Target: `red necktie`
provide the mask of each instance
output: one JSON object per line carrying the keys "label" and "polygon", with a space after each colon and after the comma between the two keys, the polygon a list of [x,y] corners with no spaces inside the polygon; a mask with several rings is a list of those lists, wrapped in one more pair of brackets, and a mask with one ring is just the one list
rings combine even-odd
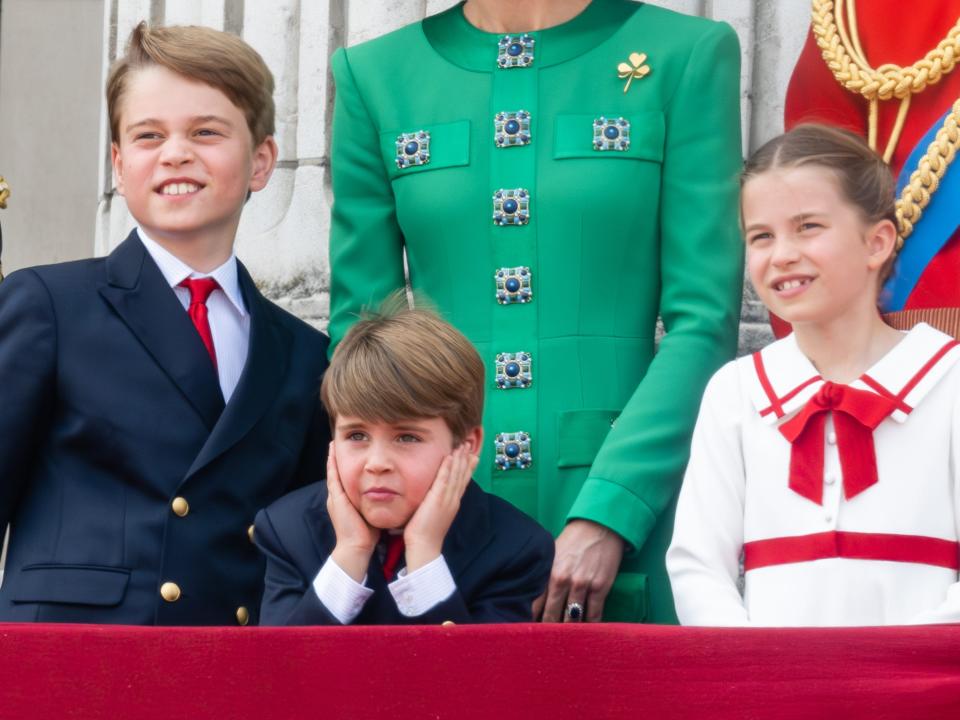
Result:
{"label": "red necktie", "polygon": [[402,533],[393,535],[384,533],[386,545],[386,551],[384,560],[382,565],[385,579],[389,582],[393,580],[395,571],[404,552],[405,546]]}
{"label": "red necktie", "polygon": [[191,296],[188,314],[197,330],[211,358],[215,369],[217,368],[217,359],[208,317],[207,300],[212,292],[219,287],[217,280],[209,278],[185,279],[179,285],[188,289]]}
{"label": "red necktie", "polygon": [[895,401],[870,392],[854,389],[844,385],[825,382],[820,389],[795,416],[780,426],[780,431],[792,444],[791,452],[789,488],[816,504],[822,504],[824,451],[824,430],[828,411],[833,413],[845,495],[848,500],[876,483],[878,479],[873,430],[896,409]]}

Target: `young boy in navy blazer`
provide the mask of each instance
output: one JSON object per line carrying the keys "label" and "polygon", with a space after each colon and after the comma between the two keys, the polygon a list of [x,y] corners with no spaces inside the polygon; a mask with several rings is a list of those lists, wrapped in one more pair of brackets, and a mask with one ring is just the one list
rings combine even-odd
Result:
{"label": "young boy in navy blazer", "polygon": [[401,294],[382,313],[357,322],[336,349],[320,391],[334,427],[326,480],[293,492],[257,515],[254,538],[268,559],[261,622],[268,625],[494,623],[532,620],[532,601],[546,588],[555,547],[550,534],[506,501],[484,492],[471,479],[482,440],[484,367],[474,347],[458,331],[429,311],[397,309],[406,302]]}
{"label": "young boy in navy blazer", "polygon": [[234,253],[233,244],[245,199],[266,185],[275,165],[273,78],[260,56],[241,39],[199,26],[148,29],[143,23],[133,31],[125,56],[112,68],[107,89],[115,182],[138,226],[109,257],[22,270],[0,285],[0,528],[12,527],[0,599],[0,620],[182,625],[256,623],[264,565],[251,540],[255,509],[322,475],[329,432],[316,390],[325,366],[326,337],[265,300]]}

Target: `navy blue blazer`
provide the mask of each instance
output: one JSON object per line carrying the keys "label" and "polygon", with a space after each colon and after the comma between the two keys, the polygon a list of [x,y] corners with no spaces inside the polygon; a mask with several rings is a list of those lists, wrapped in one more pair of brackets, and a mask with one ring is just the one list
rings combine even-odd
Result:
{"label": "navy blue blazer", "polygon": [[[538,523],[506,501],[484,491],[471,480],[441,550],[458,589],[451,596],[422,615],[412,618],[401,615],[387,586],[377,553],[371,559],[366,583],[374,592],[353,624],[382,625],[458,623],[500,623],[532,620],[532,601],[546,589],[554,556],[554,540]],[[339,621],[320,603],[311,583],[335,547],[336,537],[326,509],[327,486],[322,481],[295,491],[256,515],[254,539],[267,558],[264,598],[261,609],[261,625],[339,625]]]}
{"label": "navy blue blazer", "polygon": [[13,272],[0,286],[0,529],[11,523],[11,536],[0,598],[0,621],[43,621],[175,625],[256,623],[265,565],[250,538],[255,511],[291,490],[323,476],[330,427],[319,401],[318,386],[326,365],[327,337],[264,299],[241,264],[238,269],[240,286],[250,314],[250,350],[236,391],[225,407],[214,367],[193,323],[134,232],[108,257]]}

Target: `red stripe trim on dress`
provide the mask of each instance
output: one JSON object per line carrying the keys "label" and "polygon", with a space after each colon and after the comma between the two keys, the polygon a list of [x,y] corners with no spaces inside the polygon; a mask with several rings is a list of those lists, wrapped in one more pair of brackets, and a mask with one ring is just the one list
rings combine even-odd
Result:
{"label": "red stripe trim on dress", "polygon": [[908,415],[913,409],[905,402],[905,398],[937,363],[952,349],[960,345],[960,341],[951,339],[926,362],[903,387],[898,394],[894,394],[865,372],[859,379],[880,395],[897,403],[898,409]]}
{"label": "red stripe trim on dress", "polygon": [[881,396],[894,402],[899,410],[908,415],[914,409],[907,404],[899,397],[895,395],[873,378],[867,374],[863,374],[859,379],[865,384]]}
{"label": "red stripe trim on dress", "polygon": [[762,417],[772,411],[775,412],[778,418],[783,417],[784,412],[779,400],[773,390],[772,386],[766,373],[760,351],[753,353],[753,363],[760,383],[763,389],[771,403],[771,407],[761,412]]}
{"label": "red stripe trim on dress", "polygon": [[[822,380],[822,378],[818,376],[814,376],[796,387],[791,391],[778,400],[782,403],[787,403],[806,388],[811,385]],[[772,408],[768,408],[764,411],[761,411],[761,416],[768,414],[772,411]]]}
{"label": "red stripe trim on dress", "polygon": [[933,367],[952,349],[960,345],[960,341],[953,339],[945,344],[913,377],[901,390],[896,397],[902,401]]}
{"label": "red stripe trim on dress", "polygon": [[748,542],[743,545],[745,571],[771,566],[834,558],[873,560],[921,564],[960,570],[960,543],[939,538],[911,535],[832,531],[807,535],[775,538]]}
{"label": "red stripe trim on dress", "polygon": [[[960,341],[952,338],[933,356],[920,369],[904,386],[899,393],[895,395],[873,378],[865,373],[859,379],[880,395],[894,401],[900,411],[909,414],[913,408],[906,403],[904,399],[936,364],[951,350],[960,345]],[[812,377],[792,390],[781,398],[777,397],[767,376],[760,352],[753,353],[753,361],[758,378],[763,389],[772,405],[760,411],[761,418],[772,412],[776,413],[778,419],[784,417],[783,403],[787,403],[804,389],[815,382],[822,380],[820,376]]]}

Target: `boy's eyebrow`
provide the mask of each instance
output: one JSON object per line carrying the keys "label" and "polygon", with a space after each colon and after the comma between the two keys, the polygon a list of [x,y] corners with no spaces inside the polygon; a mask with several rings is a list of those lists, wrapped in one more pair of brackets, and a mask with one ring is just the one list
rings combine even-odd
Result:
{"label": "boy's eyebrow", "polygon": [[426,433],[430,431],[424,426],[422,426],[415,424],[397,424],[393,426],[395,430],[402,431],[413,431],[421,433]]}
{"label": "boy's eyebrow", "polygon": [[[232,128],[232,123],[227,119],[220,116],[212,115],[195,116],[189,120],[191,124],[214,122],[218,122]],[[127,132],[142,126],[157,125],[162,124],[161,120],[154,118],[147,118],[128,125],[125,128]]]}
{"label": "boy's eyebrow", "polygon": [[213,115],[196,116],[192,120],[193,123],[218,122],[228,126],[232,126],[231,122],[225,118],[219,116]]}
{"label": "boy's eyebrow", "polygon": [[[389,424],[391,428],[396,431],[413,431],[421,433],[429,433],[428,427],[413,423],[402,422],[404,423]],[[337,429],[341,431],[349,431],[366,428],[370,424],[361,420],[357,422],[349,423],[337,426]]]}
{"label": "boy's eyebrow", "polygon": [[152,118],[147,118],[134,123],[128,124],[125,129],[128,132],[136,128],[143,126],[160,124],[159,120]]}

